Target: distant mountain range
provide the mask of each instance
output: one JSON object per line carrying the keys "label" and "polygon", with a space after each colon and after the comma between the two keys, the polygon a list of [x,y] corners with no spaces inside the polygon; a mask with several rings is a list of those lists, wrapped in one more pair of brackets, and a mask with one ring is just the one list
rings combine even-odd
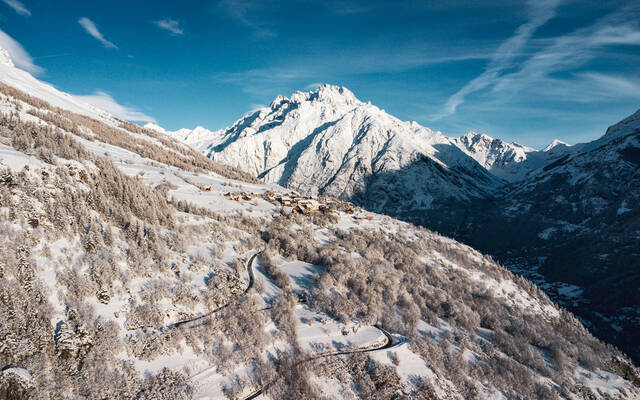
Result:
{"label": "distant mountain range", "polygon": [[375,209],[384,210],[396,204],[404,209],[437,207],[439,203],[450,200],[463,201],[486,196],[503,183],[465,154],[450,138],[414,123],[403,122],[368,103],[361,102],[347,88],[325,85],[312,92],[296,92],[289,99],[279,95],[271,105],[244,117],[227,129],[211,133],[199,127],[191,131],[182,130],[172,133],[210,158],[246,171],[270,183],[276,183],[304,193],[334,196],[345,200],[357,198],[375,200]]}
{"label": "distant mountain range", "polygon": [[212,159],[239,168],[269,183],[277,183],[303,193],[332,196],[351,201],[370,210],[387,214],[437,230],[491,253],[513,269],[537,281],[553,297],[583,317],[601,337],[619,344],[636,359],[640,359],[640,340],[636,335],[640,323],[640,243],[639,208],[640,112],[611,127],[603,137],[592,142],[571,146],[557,139],[541,151],[472,132],[458,138],[451,138],[415,123],[401,121],[369,103],[361,102],[347,88],[325,85],[312,92],[296,92],[290,98],[278,96],[271,105],[244,116],[229,128],[213,132],[200,127],[170,133]]}
{"label": "distant mountain range", "polygon": [[474,132],[470,132],[463,136],[453,139],[456,145],[475,160],[492,174],[509,182],[521,180],[529,173],[540,168],[574,150],[570,145],[559,140],[555,140],[541,151],[515,143],[508,143],[500,139],[495,139],[485,134],[478,134]]}
{"label": "distant mountain range", "polygon": [[[210,157],[239,167],[269,182],[275,182],[319,194],[325,193],[350,197],[356,192],[346,186],[343,178],[346,174],[356,181],[385,172],[404,169],[422,156],[451,171],[458,179],[468,181],[467,184],[441,191],[442,198],[456,198],[484,197],[496,187],[521,179],[529,173],[579,148],[557,140],[540,150],[471,132],[457,138],[451,138],[415,123],[402,121],[371,104],[360,101],[346,88],[326,84],[311,92],[296,92],[289,98],[279,95],[270,105],[247,115],[227,129],[212,131],[199,127],[169,132],[154,123],[148,123],[145,127],[174,136]],[[308,178],[310,172],[315,173],[312,184],[309,179],[296,179],[297,174]],[[498,180],[479,170],[470,157]],[[354,173],[352,164],[357,162],[362,171]],[[440,198],[436,195],[431,198],[437,202]],[[322,175],[316,175],[321,168]]]}

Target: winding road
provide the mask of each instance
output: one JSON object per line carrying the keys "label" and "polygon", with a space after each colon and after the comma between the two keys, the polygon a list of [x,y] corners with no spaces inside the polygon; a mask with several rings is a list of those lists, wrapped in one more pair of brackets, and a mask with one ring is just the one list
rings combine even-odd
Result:
{"label": "winding road", "polygon": [[[167,329],[182,327],[188,324],[200,321],[228,307],[240,298],[248,293],[255,283],[255,277],[253,267],[253,263],[255,259],[262,251],[258,251],[252,255],[246,263],[246,267],[249,279],[247,287],[242,294],[230,302],[199,316],[185,320],[179,321],[165,327]],[[365,353],[387,349],[396,345],[390,333],[378,325],[374,325],[385,337],[385,343],[376,346],[350,350],[328,352],[314,355],[306,359],[297,361],[293,366],[296,366],[308,362],[322,358],[359,353]],[[255,399],[276,382],[277,378],[262,387],[254,391],[242,400]],[[301,299],[298,303],[305,303],[307,300]]]}
{"label": "winding road", "polygon": [[[388,332],[378,325],[374,325],[374,327],[381,331],[385,337],[385,343],[381,345],[377,346],[358,349],[345,351],[340,351],[317,354],[306,359],[295,362],[291,367],[294,367],[304,363],[319,359],[328,357],[360,353],[365,353],[387,349],[391,348],[398,344],[393,342],[393,337]],[[261,387],[242,399],[243,400],[248,400],[257,398],[259,396],[279,379],[277,378]]]}
{"label": "winding road", "polygon": [[[237,298],[234,300],[206,313],[196,317],[189,319],[176,322],[170,325],[166,326],[166,328],[175,328],[190,323],[201,320],[210,316],[226,308],[235,302]],[[246,266],[249,278],[248,285],[245,290],[238,298],[243,296],[247,294],[254,285],[255,280],[254,273],[252,265],[254,260],[262,251],[258,251],[251,256],[247,262]]]}

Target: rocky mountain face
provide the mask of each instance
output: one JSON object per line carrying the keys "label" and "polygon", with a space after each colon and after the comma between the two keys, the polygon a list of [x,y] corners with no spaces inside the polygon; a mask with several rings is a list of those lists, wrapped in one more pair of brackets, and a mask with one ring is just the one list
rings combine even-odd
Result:
{"label": "rocky mountain face", "polygon": [[471,132],[459,138],[450,138],[414,123],[400,121],[374,106],[360,101],[348,89],[325,85],[313,92],[293,94],[290,98],[280,96],[268,107],[246,116],[227,129],[211,132],[201,128],[173,133],[212,159],[237,167],[268,182],[276,183],[304,193],[327,195],[349,200],[370,210],[388,214],[447,234],[499,257],[504,263],[534,279],[556,299],[584,317],[602,337],[619,344],[639,359],[637,332],[640,301],[634,287],[638,266],[637,240],[638,184],[638,113],[611,127],[604,137],[593,142],[571,146],[556,140],[541,151]]}

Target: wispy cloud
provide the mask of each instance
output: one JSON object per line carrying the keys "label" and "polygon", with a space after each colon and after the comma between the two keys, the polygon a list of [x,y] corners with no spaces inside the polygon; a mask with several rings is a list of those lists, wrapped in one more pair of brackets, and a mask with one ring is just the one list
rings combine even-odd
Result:
{"label": "wispy cloud", "polygon": [[266,107],[264,104],[251,104],[249,107],[249,109],[248,113],[250,113],[250,114],[260,110]]}
{"label": "wispy cloud", "polygon": [[18,0],[2,0],[3,2],[13,9],[14,9],[14,11],[20,15],[25,16],[31,16],[31,12],[25,7],[23,3]]}
{"label": "wispy cloud", "polygon": [[19,68],[31,73],[36,74],[42,73],[44,69],[34,64],[33,59],[19,43],[3,31],[0,29],[0,47],[6,50],[9,54],[14,65]]}
{"label": "wispy cloud", "polygon": [[[335,60],[325,61],[323,65],[330,65],[329,70],[338,70],[353,73],[403,72],[409,70],[428,66],[466,61],[489,59],[488,50],[481,45],[474,43],[469,47],[478,46],[474,49],[448,49],[444,51],[430,46],[414,45],[400,46],[390,49],[368,48],[352,49],[342,52],[336,53]],[[433,55],[443,51],[443,55]]]}
{"label": "wispy cloud", "polygon": [[304,87],[304,89],[309,90],[315,90],[321,86],[323,84],[319,82],[315,82],[317,83],[312,83]]}
{"label": "wispy cloud", "polygon": [[503,71],[513,66],[514,59],[521,54],[521,52],[536,30],[550,20],[556,15],[556,9],[561,0],[532,0],[530,3],[530,17],[528,21],[517,28],[513,36],[502,43],[493,54],[491,61],[482,74],[470,81],[461,89],[449,98],[440,112],[432,117],[436,120],[455,113],[456,109],[465,101],[465,97],[470,94],[486,88],[494,84]]}
{"label": "wispy cloud", "polygon": [[106,39],[98,29],[94,22],[86,17],[82,17],[77,22],[84,28],[87,33],[99,41],[105,48],[109,48],[118,49],[118,46]]}
{"label": "wispy cloud", "polygon": [[265,28],[265,27],[254,22],[249,16],[250,11],[260,6],[262,3],[255,0],[222,0],[219,4],[228,15],[242,24],[252,29],[256,36],[262,38],[272,38],[278,35],[270,29]]}
{"label": "wispy cloud", "polygon": [[358,4],[357,2],[349,1],[344,1],[340,0],[338,1],[330,2],[326,3],[329,8],[338,14],[347,15],[352,15],[365,13],[373,10],[377,7],[374,2],[367,2],[367,4]]}
{"label": "wispy cloud", "polygon": [[[543,109],[545,101],[556,106],[559,102],[566,103],[597,103],[601,104],[632,99],[640,100],[640,84],[638,78],[629,76],[610,75],[594,72],[573,73],[559,78],[549,76],[545,77],[530,77],[516,83],[511,82],[509,87],[503,90],[499,89],[487,93],[488,99],[482,101],[488,107],[487,111],[504,110],[507,104],[522,103],[522,99],[526,99],[524,103],[539,103]],[[530,83],[527,87],[523,86],[528,78]],[[546,106],[546,110],[550,110],[555,106]],[[568,112],[565,106],[561,112]],[[520,92],[519,96],[515,97]]]}
{"label": "wispy cloud", "polygon": [[152,22],[157,26],[162,29],[168,31],[171,35],[175,36],[184,35],[184,30],[180,26],[180,24],[178,20],[168,18],[160,20]]}
{"label": "wispy cloud", "polygon": [[[612,52],[620,45],[631,46],[640,46],[640,2],[619,9],[601,18],[591,25],[557,37],[541,39],[528,39],[530,47],[536,49],[526,57],[516,62],[514,57],[507,64],[497,63],[507,67],[499,69],[488,66],[484,73],[468,83],[448,100],[444,107],[430,117],[431,121],[452,115],[458,106],[464,102],[467,95],[478,91],[482,97],[482,101],[494,111],[514,102],[526,103],[563,102],[582,103],[609,102],[632,98],[640,98],[638,83],[638,76],[613,76],[600,72],[584,71],[589,62],[597,58],[614,59],[620,55]],[[517,56],[525,55],[523,51],[519,51]]]}
{"label": "wispy cloud", "polygon": [[140,122],[157,122],[154,118],[139,111],[134,108],[125,106],[120,104],[109,94],[103,91],[97,91],[90,95],[74,95],[75,98],[95,106],[115,116],[124,120]]}
{"label": "wispy cloud", "polygon": [[595,87],[602,89],[600,93],[601,95],[620,96],[640,98],[640,82],[621,76],[614,76],[591,72],[580,74],[581,79],[582,78]]}
{"label": "wispy cloud", "polygon": [[[518,71],[502,76],[495,85],[492,91],[512,95],[522,90],[526,90],[535,85],[548,86],[548,82],[562,83],[549,75],[581,66],[598,56],[599,52],[608,46],[619,45],[640,45],[640,7],[636,5],[631,7],[625,7],[604,17],[591,26],[576,31],[572,33],[555,38],[550,44],[525,61]],[[599,75],[601,82],[603,75]],[[598,76],[591,74],[592,78]],[[566,84],[571,84],[569,79]]]}
{"label": "wispy cloud", "polygon": [[244,71],[227,73],[222,73],[216,74],[213,78],[218,81],[231,84],[239,85],[245,93],[260,96],[270,95],[289,86],[289,84],[300,79],[306,78],[308,75],[306,71],[286,68],[263,68]]}
{"label": "wispy cloud", "polygon": [[221,82],[234,84],[240,86],[245,93],[260,96],[272,95],[286,90],[303,88],[307,90],[313,89],[316,83],[309,84],[308,82],[330,82],[337,83],[346,76],[376,73],[402,72],[416,68],[421,68],[434,65],[487,59],[487,52],[483,44],[473,43],[474,49],[446,49],[450,53],[439,56],[431,56],[438,51],[433,48],[418,44],[401,46],[391,49],[376,47],[350,48],[335,52],[329,57],[313,55],[306,56],[302,55],[282,61],[282,65],[270,66],[256,69],[216,74],[213,78]]}

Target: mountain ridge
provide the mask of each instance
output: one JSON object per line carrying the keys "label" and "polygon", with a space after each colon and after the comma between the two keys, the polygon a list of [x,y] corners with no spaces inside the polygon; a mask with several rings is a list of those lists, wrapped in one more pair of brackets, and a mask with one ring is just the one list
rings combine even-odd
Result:
{"label": "mountain ridge", "polygon": [[[257,125],[256,121],[250,120],[265,118],[283,108],[304,103],[322,102],[335,107],[327,114],[335,113],[346,116],[350,108],[369,107],[377,113],[377,118],[384,116],[393,120],[398,124],[406,124],[406,130],[420,131],[424,132],[424,142],[429,142],[429,135],[442,135],[441,145],[448,140],[476,161],[484,168],[499,179],[511,182],[519,180],[529,173],[575,149],[566,143],[557,139],[540,151],[514,142],[509,144],[501,139],[493,138],[485,134],[478,134],[472,131],[459,137],[446,137],[440,132],[434,131],[413,121],[404,122],[390,115],[368,102],[362,102],[347,88],[328,84],[324,84],[309,92],[296,91],[289,97],[278,94],[268,107],[264,107],[246,115],[227,128],[212,131],[200,126],[193,129],[184,128],[177,131],[168,132],[210,157],[224,157],[217,153],[223,153],[225,145],[232,142],[229,132],[233,130],[251,130],[251,125]],[[263,175],[269,180],[274,180],[265,172],[266,168],[253,165],[244,170],[257,176]],[[268,121],[258,128],[266,131],[278,125],[279,121]],[[167,133],[164,129],[154,124],[146,124],[148,128]],[[316,123],[310,131],[319,127],[322,123]],[[227,157],[226,162],[233,162],[232,157]],[[268,165],[269,170],[276,165]],[[321,121],[326,124],[334,121]],[[226,134],[226,139],[222,139]]]}

